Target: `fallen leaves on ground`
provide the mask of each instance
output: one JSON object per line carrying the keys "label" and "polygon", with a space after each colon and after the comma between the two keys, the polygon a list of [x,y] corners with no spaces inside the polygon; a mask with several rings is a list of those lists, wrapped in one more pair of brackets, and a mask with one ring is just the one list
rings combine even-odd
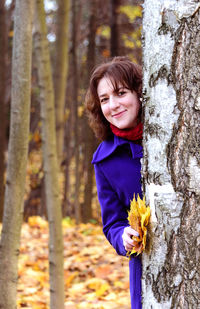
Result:
{"label": "fallen leaves on ground", "polygon": [[[129,294],[128,265],[128,259],[117,255],[114,250],[106,240],[99,225],[91,224],[81,224],[77,226],[70,220],[63,220],[64,247],[64,263],[65,285],[65,309],[79,309],[83,308],[102,309],[117,309],[121,308],[126,309],[130,308]],[[30,217],[28,223],[23,223],[19,264],[18,303],[18,308],[43,309],[49,308],[49,286],[48,263],[48,226],[47,222],[39,217]]]}

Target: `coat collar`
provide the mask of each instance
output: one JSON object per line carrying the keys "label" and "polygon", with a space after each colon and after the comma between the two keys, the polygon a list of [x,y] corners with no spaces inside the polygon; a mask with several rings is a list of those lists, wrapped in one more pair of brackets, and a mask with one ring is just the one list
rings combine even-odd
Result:
{"label": "coat collar", "polygon": [[129,144],[132,153],[132,157],[135,159],[136,158],[142,158],[143,155],[142,150],[142,146],[134,143],[134,142],[121,138],[115,135],[112,136],[112,137],[102,142],[98,147],[93,156],[92,164],[98,163],[99,162],[103,160],[112,154],[116,149],[116,148],[121,146],[125,144]]}

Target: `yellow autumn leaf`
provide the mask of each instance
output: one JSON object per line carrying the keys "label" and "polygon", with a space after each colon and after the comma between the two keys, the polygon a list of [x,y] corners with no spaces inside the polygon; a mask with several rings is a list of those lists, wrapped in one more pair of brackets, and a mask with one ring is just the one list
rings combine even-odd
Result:
{"label": "yellow autumn leaf", "polygon": [[65,228],[74,227],[75,225],[75,220],[69,217],[65,217],[62,221],[62,225],[64,229]]}
{"label": "yellow autumn leaf", "polygon": [[79,275],[78,271],[75,271],[77,272],[73,272],[70,276],[69,274],[67,278],[65,281],[65,283],[67,287],[71,286],[72,283],[75,278]]}
{"label": "yellow autumn leaf", "polygon": [[106,58],[110,57],[110,51],[107,49],[103,49],[102,54],[104,58]]}
{"label": "yellow autumn leaf", "polygon": [[129,18],[130,22],[132,22],[133,23],[136,18],[139,17],[141,18],[142,16],[142,8],[140,6],[128,5],[122,5],[121,7],[120,5],[119,12],[124,14]]}
{"label": "yellow autumn leaf", "polygon": [[78,117],[82,117],[84,112],[84,106],[82,105],[78,107]]}
{"label": "yellow autumn leaf", "polygon": [[124,284],[123,282],[119,281],[115,281],[114,284],[115,287],[118,288],[123,288]]}
{"label": "yellow autumn leaf", "polygon": [[140,199],[139,194],[136,201],[135,194],[134,197],[132,201],[131,200],[130,210],[128,213],[128,220],[130,225],[133,229],[139,233],[139,237],[132,237],[134,244],[133,250],[127,254],[130,255],[134,253],[140,254],[141,252],[145,250],[146,242],[147,228],[148,222],[149,224],[150,212],[150,207],[146,206],[145,199],[146,198]]}
{"label": "yellow autumn leaf", "polygon": [[103,284],[99,287],[100,288],[95,291],[97,297],[100,297],[104,295],[106,291],[107,292],[108,291],[110,287],[108,283],[105,283]]}
{"label": "yellow autumn leaf", "polygon": [[98,278],[90,278],[92,279],[88,279],[86,282],[86,286],[91,289],[97,291],[99,288],[100,290],[100,287],[106,283],[106,281],[102,279]]}
{"label": "yellow autumn leaf", "polygon": [[43,228],[47,228],[48,224],[48,222],[39,216],[33,216],[28,218],[28,222],[29,226],[34,227]]}
{"label": "yellow autumn leaf", "polygon": [[101,36],[106,38],[107,39],[111,38],[110,37],[110,32],[111,34],[110,28],[109,26],[103,25],[101,27],[100,25],[97,29],[97,35],[101,35]]}
{"label": "yellow autumn leaf", "polygon": [[12,30],[10,31],[9,32],[9,38],[12,38],[14,35],[14,31]]}

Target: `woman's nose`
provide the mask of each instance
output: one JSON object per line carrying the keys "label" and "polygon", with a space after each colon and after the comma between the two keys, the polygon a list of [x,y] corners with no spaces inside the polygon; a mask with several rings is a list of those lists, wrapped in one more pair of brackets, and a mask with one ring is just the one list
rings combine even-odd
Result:
{"label": "woman's nose", "polygon": [[117,97],[115,96],[111,96],[109,101],[110,107],[110,109],[115,109],[119,107],[119,103]]}

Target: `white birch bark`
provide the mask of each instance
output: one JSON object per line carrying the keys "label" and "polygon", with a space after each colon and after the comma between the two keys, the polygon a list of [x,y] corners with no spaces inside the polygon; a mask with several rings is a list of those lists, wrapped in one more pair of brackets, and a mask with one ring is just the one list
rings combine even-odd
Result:
{"label": "white birch bark", "polygon": [[59,182],[58,180],[59,176],[59,171],[57,159],[56,144],[55,115],[53,85],[49,49],[47,37],[47,31],[44,6],[43,0],[36,0],[36,17],[34,37],[34,42],[37,61],[40,92],[41,108],[42,134],[43,159],[44,163],[45,185],[45,191],[50,235],[49,242],[49,260],[50,282],[50,309],[57,309],[55,308],[64,309],[64,267],[63,246],[62,223],[62,219],[61,204]]}
{"label": "white birch bark", "polygon": [[145,0],[144,5],[143,32],[144,89],[144,154],[142,175],[144,181],[146,198],[151,208],[151,223],[149,231],[149,242],[147,250],[143,255],[143,308],[185,308],[200,308],[200,271],[199,262],[200,252],[199,248],[200,240],[200,156],[199,152],[200,142],[200,60],[199,48],[200,40],[200,1],[172,0],[163,0],[157,1]]}
{"label": "white birch bark", "polygon": [[0,247],[0,309],[16,309],[17,280],[18,276],[18,270],[17,268],[20,242],[20,235],[23,216],[23,206],[28,146],[30,114],[30,101],[31,79],[32,37],[32,28],[33,0],[16,0],[14,27],[14,40],[13,47],[12,70],[11,108],[10,135],[9,139],[8,158],[6,186],[4,205],[3,226]]}

